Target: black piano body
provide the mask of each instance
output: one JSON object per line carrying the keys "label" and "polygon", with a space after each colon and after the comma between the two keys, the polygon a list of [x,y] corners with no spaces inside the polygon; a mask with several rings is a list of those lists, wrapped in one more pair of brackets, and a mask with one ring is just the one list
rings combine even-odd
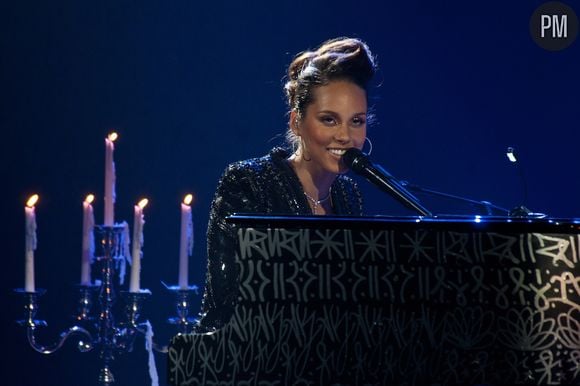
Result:
{"label": "black piano body", "polygon": [[580,220],[473,217],[451,218],[374,218],[237,216],[229,218],[239,226],[239,250],[234,252],[240,268],[239,302],[228,325],[212,334],[184,334],[173,337],[169,348],[168,380],[170,385],[445,385],[580,384]]}

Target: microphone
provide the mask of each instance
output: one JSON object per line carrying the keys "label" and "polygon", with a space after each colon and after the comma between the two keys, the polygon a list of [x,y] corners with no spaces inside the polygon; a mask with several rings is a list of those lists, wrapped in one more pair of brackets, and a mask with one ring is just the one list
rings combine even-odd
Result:
{"label": "microphone", "polygon": [[344,164],[354,172],[364,177],[370,182],[374,184],[382,190],[391,195],[406,207],[419,213],[420,215],[432,217],[432,213],[420,204],[419,200],[406,189],[389,173],[379,165],[371,163],[367,155],[357,148],[349,148],[342,157]]}

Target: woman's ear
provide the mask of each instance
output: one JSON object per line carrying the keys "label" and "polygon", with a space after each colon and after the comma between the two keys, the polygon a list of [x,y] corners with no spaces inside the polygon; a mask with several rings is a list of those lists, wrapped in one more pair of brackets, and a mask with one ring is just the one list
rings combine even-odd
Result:
{"label": "woman's ear", "polygon": [[298,136],[300,135],[299,122],[298,115],[294,109],[290,113],[289,122],[289,126],[294,134]]}

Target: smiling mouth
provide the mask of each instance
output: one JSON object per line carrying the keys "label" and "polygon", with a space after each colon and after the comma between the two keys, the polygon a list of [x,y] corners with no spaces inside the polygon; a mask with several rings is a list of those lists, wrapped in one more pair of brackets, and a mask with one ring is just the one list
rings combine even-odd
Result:
{"label": "smiling mouth", "polygon": [[335,155],[340,156],[340,157],[344,155],[347,149],[329,148],[328,150],[331,154]]}

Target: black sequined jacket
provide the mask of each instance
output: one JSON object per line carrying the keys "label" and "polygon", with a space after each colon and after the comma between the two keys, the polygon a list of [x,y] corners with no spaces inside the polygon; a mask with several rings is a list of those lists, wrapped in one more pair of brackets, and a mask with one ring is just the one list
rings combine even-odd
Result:
{"label": "black sequined jacket", "polygon": [[[228,166],[220,180],[211,206],[207,237],[207,247],[208,259],[206,283],[201,314],[202,318],[197,327],[198,332],[208,332],[220,328],[229,321],[237,298],[238,280],[238,268],[235,262],[235,254],[237,233],[235,227],[225,221],[226,217],[235,213],[244,213],[280,215],[312,215],[312,211],[306,198],[300,181],[288,162],[289,153],[283,148],[273,148],[269,154],[263,157],[237,162]],[[333,183],[331,191],[332,210],[335,215],[362,216],[362,196],[355,182],[347,176],[339,175]]]}

